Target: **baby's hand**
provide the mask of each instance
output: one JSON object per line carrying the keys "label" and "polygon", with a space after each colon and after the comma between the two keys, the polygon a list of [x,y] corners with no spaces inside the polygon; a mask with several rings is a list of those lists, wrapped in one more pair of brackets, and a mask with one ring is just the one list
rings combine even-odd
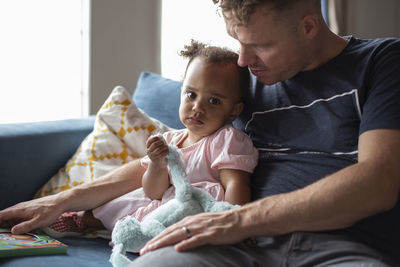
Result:
{"label": "baby's hand", "polygon": [[157,136],[150,136],[146,143],[148,157],[150,158],[152,162],[157,164],[161,164],[165,167],[167,165],[167,161],[165,157],[167,156],[168,152],[168,147],[166,143]]}

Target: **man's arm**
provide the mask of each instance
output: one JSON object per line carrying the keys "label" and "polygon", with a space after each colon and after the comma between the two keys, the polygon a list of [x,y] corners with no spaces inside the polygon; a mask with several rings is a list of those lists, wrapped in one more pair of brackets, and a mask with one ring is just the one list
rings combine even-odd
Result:
{"label": "man's arm", "polygon": [[[244,206],[240,209],[217,213],[207,213],[189,217],[168,228],[157,237],[150,241],[142,250],[142,254],[154,249],[168,245],[176,244],[175,248],[180,251],[206,244],[228,244],[237,242],[253,236],[266,236],[279,235],[296,231],[318,231],[345,228],[366,217],[391,209],[396,204],[400,189],[400,130],[372,130],[362,134],[359,140],[359,159],[357,163],[324,178],[304,188],[288,193],[276,195],[262,199]],[[186,239],[186,234],[181,230],[183,226],[189,227],[192,234],[192,238]]]}
{"label": "man's arm", "polygon": [[140,164],[140,160],[135,160],[112,171],[101,178],[59,193],[58,194],[20,203],[1,211],[0,212],[0,226],[9,226],[16,225],[11,229],[14,234],[25,233],[37,228],[47,226],[56,220],[61,213],[68,211],[77,211],[93,209],[113,199],[137,188],[141,187],[141,178],[145,169]]}

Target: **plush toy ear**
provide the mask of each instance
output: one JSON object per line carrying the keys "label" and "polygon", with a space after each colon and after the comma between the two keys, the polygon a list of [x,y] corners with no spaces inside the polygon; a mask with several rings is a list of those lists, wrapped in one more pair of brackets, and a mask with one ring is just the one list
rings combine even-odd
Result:
{"label": "plush toy ear", "polygon": [[110,263],[111,262],[113,266],[117,266],[121,267],[123,266],[127,266],[133,262],[130,260],[124,255],[125,253],[123,244],[116,244],[118,245],[114,245],[110,259]]}
{"label": "plush toy ear", "polygon": [[185,167],[178,150],[175,146],[169,145],[168,148],[169,152],[167,156],[169,168],[170,168],[172,182],[175,188],[175,197],[178,201],[183,202],[189,201],[192,197],[191,192],[192,187],[190,182],[187,178],[187,175],[185,171]]}

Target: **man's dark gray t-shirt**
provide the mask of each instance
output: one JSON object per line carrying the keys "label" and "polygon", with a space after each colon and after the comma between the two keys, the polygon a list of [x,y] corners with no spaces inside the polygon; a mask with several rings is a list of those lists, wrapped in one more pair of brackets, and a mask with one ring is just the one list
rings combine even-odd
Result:
{"label": "man's dark gray t-shirt", "polygon": [[[337,56],[325,64],[313,70],[300,73],[289,80],[268,86],[256,81],[253,76],[253,84],[245,110],[233,125],[246,132],[252,139],[260,154],[259,164],[252,176],[252,195],[254,199],[291,191],[304,187],[326,176],[357,162],[358,158],[358,140],[360,135],[367,131],[377,129],[400,129],[400,39],[386,39],[364,40],[349,37],[350,41],[345,49]],[[397,255],[400,248],[400,201],[394,209],[362,220],[344,231],[357,239],[392,255]]]}

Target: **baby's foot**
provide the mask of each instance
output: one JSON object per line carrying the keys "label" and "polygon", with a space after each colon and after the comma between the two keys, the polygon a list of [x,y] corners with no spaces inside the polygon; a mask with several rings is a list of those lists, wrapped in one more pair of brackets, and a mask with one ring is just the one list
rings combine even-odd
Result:
{"label": "baby's foot", "polygon": [[47,227],[41,229],[45,232],[45,233],[53,237],[58,238],[69,236],[80,236],[85,232],[86,228],[85,224],[83,222],[82,217],[77,214],[79,213],[73,212],[67,212],[60,215],[58,219],[53,223]]}

